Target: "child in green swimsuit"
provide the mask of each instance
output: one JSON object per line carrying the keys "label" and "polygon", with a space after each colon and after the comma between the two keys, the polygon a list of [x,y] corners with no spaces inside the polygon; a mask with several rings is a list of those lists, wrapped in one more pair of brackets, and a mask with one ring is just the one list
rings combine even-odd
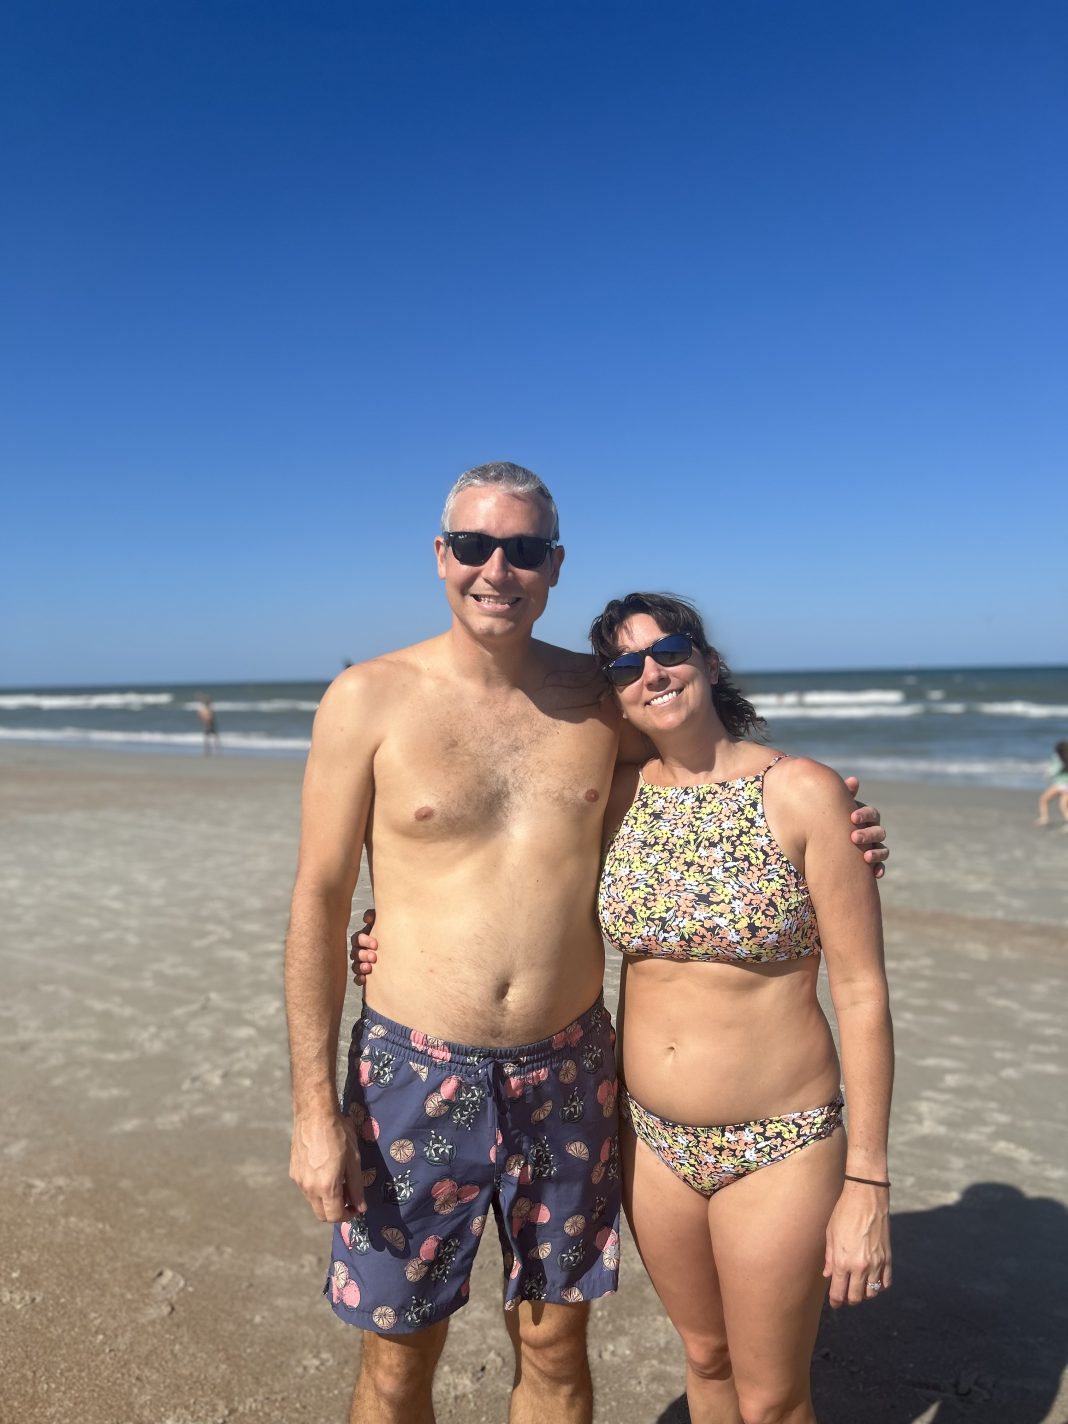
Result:
{"label": "child in green swimsuit", "polygon": [[1063,822],[1062,829],[1068,830],[1068,740],[1056,743],[1054,756],[1050,761],[1048,769],[1050,784],[1040,797],[1035,825],[1044,828],[1050,824],[1049,807],[1054,798],[1059,798],[1059,807]]}

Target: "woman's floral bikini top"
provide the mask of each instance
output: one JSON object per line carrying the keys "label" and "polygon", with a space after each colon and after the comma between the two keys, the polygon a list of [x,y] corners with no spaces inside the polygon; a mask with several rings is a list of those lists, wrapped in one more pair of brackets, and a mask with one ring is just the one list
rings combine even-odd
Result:
{"label": "woman's floral bikini top", "polygon": [[763,775],[782,758],[778,756],[762,773],[725,782],[663,787],[641,780],[637,795],[608,848],[600,882],[598,904],[602,933],[623,953],[685,961],[764,963],[819,955],[820,943],[813,904],[804,878],[772,836],[763,811]]}

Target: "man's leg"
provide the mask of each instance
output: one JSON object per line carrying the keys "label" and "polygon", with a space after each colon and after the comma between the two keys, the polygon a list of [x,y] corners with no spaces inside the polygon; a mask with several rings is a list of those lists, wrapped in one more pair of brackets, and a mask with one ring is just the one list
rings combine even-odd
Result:
{"label": "man's leg", "polygon": [[435,1369],[445,1341],[448,1325],[447,1319],[411,1334],[388,1336],[364,1332],[362,1362],[352,1403],[351,1424],[434,1424],[432,1386]]}
{"label": "man's leg", "polygon": [[515,1354],[516,1366],[508,1424],[592,1424],[592,1386],[586,1344],[589,1303],[566,1305],[540,1302],[521,1302],[515,1310],[505,1311],[505,1319]]}

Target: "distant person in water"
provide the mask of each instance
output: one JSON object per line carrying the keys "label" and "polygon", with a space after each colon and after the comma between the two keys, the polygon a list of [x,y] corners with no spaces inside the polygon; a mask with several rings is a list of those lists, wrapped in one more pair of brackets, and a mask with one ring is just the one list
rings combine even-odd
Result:
{"label": "distant person in water", "polygon": [[204,693],[198,693],[196,711],[202,727],[204,739],[204,754],[221,753],[221,744],[217,727],[215,712],[210,697]]}
{"label": "distant person in water", "polygon": [[1054,798],[1059,798],[1059,807],[1063,823],[1062,829],[1068,829],[1068,741],[1060,741],[1055,745],[1053,758],[1051,758],[1048,769],[1050,784],[1039,798],[1038,813],[1035,823],[1037,827],[1047,827],[1050,823],[1049,807]]}

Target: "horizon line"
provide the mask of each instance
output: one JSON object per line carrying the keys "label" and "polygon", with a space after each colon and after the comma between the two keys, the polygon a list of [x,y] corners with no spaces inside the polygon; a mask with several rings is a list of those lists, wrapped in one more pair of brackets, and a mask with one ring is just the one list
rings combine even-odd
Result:
{"label": "horizon line", "polygon": [[[327,687],[339,673],[328,676],[249,677],[219,681],[209,677],[201,679],[161,681],[135,678],[95,683],[47,682],[17,685],[0,684],[0,693],[7,694],[29,693],[39,691],[105,691],[137,688],[192,689],[302,683],[321,683]],[[811,676],[815,675],[952,672],[1068,671],[1068,663],[1059,662],[997,663],[975,663],[947,664],[942,663],[868,666],[800,667],[731,670],[737,678],[772,676]]]}

